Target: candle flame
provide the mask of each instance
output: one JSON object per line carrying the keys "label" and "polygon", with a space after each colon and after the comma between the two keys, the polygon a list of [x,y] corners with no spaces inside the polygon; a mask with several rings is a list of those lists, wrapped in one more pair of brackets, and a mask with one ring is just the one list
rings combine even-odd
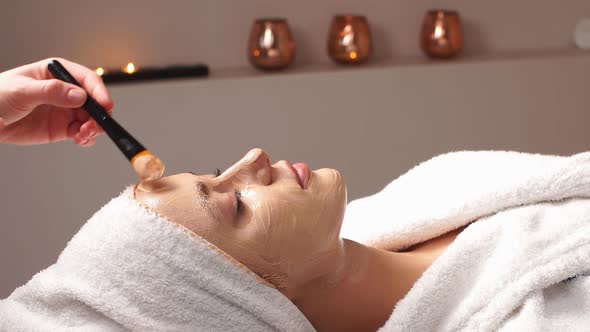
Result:
{"label": "candle flame", "polygon": [[349,54],[349,58],[353,60],[357,58],[357,52],[353,51],[352,50]]}
{"label": "candle flame", "polygon": [[265,48],[272,48],[274,43],[274,35],[272,30],[270,27],[266,27],[261,38],[261,43],[259,44]]}
{"label": "candle flame", "polygon": [[136,68],[134,64],[131,62],[130,62],[126,65],[125,69],[125,73],[126,72],[129,74],[134,74],[132,73],[136,72]]}
{"label": "candle flame", "polygon": [[102,67],[98,67],[95,71],[97,74],[97,75],[101,76],[104,75],[105,71]]}
{"label": "candle flame", "polygon": [[438,39],[442,37],[444,34],[444,30],[442,26],[443,25],[437,24],[435,27],[433,35],[434,35],[434,38]]}
{"label": "candle flame", "polygon": [[341,34],[342,38],[341,41],[342,45],[349,45],[353,43],[354,43],[355,35],[352,25],[348,24],[342,29]]}

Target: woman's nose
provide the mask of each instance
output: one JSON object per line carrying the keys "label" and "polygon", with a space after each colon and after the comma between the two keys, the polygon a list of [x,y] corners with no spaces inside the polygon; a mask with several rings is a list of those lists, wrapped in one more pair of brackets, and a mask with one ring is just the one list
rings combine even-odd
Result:
{"label": "woman's nose", "polygon": [[238,180],[249,183],[253,183],[261,185],[267,185],[271,183],[272,179],[272,171],[269,158],[265,151],[259,148],[251,149],[238,164],[238,169],[234,176]]}

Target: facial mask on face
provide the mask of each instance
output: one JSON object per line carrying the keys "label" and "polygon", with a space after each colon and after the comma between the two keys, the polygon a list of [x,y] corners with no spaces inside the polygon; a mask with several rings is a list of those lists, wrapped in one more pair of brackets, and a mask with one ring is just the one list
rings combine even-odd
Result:
{"label": "facial mask on face", "polygon": [[271,186],[263,187],[249,184],[239,191],[245,208],[242,216],[237,220],[247,220],[245,227],[242,221],[238,222],[238,231],[215,234],[219,246],[258,273],[272,279],[281,288],[289,288],[298,287],[307,282],[325,276],[330,271],[338,271],[343,263],[342,243],[339,237],[339,227],[345,209],[346,191],[339,174],[332,170],[320,170],[310,180],[307,190],[303,190],[292,180],[284,179],[273,182]]}
{"label": "facial mask on face", "polygon": [[[339,232],[346,204],[346,190],[339,173],[334,170],[324,169],[313,172],[304,191],[292,174],[285,176],[285,171],[277,172],[278,166],[273,166],[272,176],[270,166],[262,167],[260,163],[269,162],[255,155],[249,154],[217,178],[197,177],[187,174],[165,178],[158,183],[141,184],[138,188],[142,193],[143,202],[162,215],[190,229],[281,289],[296,288],[313,281],[327,285],[338,280],[339,271],[344,269],[345,254]],[[209,189],[209,202],[216,212],[207,211],[205,202],[200,199],[195,184],[196,180],[204,182]],[[242,207],[237,217],[235,190],[239,191]]]}

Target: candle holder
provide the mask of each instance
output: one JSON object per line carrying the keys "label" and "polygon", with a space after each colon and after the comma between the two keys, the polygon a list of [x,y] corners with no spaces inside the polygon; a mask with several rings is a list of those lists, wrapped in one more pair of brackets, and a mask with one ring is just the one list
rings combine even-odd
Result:
{"label": "candle holder", "polygon": [[372,39],[368,23],[366,17],[357,15],[337,15],[333,17],[330,27],[327,44],[327,49],[329,57],[335,62],[343,64],[358,64],[367,61],[372,52]]}
{"label": "candle holder", "polygon": [[459,54],[463,46],[463,41],[462,24],[458,12],[447,10],[431,10],[426,13],[423,20],[420,41],[421,48],[426,55],[435,58],[450,58]]}
{"label": "candle holder", "polygon": [[286,20],[279,18],[271,19],[259,19],[254,22],[251,29],[248,45],[248,55],[250,63],[256,67],[265,70],[279,70],[284,68],[291,64],[295,55],[295,43]]}
{"label": "candle holder", "polygon": [[97,68],[96,72],[102,79],[105,84],[128,83],[133,82],[172,79],[206,77],[209,75],[209,67],[204,64],[182,65],[175,65],[163,67],[144,67],[138,68],[132,63],[130,63],[121,70],[105,69],[101,67]]}

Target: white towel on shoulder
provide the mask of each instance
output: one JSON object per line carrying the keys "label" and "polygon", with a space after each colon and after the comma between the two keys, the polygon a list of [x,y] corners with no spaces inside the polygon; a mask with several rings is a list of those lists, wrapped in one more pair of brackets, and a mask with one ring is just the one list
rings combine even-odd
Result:
{"label": "white towel on shoulder", "polygon": [[462,226],[470,224],[421,277],[406,296],[399,302],[382,331],[421,331],[556,330],[571,331],[587,329],[590,324],[590,279],[586,274],[590,269],[590,152],[566,157],[498,151],[458,152],[441,155],[419,165],[391,183],[378,194],[350,202],[340,236],[369,245],[391,250],[399,250],[435,237]]}
{"label": "white towel on shoulder", "polygon": [[210,244],[182,227],[147,210],[129,196],[129,192],[125,192],[107,204],[88,221],[69,243],[55,264],[33,277],[27,284],[15,290],[7,299],[0,301],[0,331],[112,331],[127,330],[150,331],[313,331],[313,327],[298,309],[278,291],[257,279],[254,274],[228,257]]}

